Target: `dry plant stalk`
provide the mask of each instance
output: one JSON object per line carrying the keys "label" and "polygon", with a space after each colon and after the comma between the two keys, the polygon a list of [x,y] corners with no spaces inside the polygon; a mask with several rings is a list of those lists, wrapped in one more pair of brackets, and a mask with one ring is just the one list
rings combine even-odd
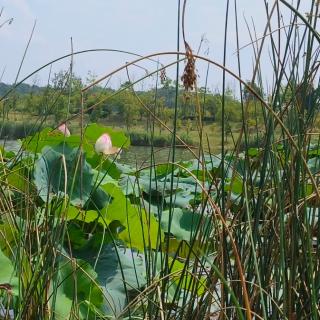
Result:
{"label": "dry plant stalk", "polygon": [[167,79],[166,70],[167,69],[162,69],[160,72],[160,80],[162,85],[164,84]]}
{"label": "dry plant stalk", "polygon": [[186,56],[187,61],[184,70],[183,74],[181,78],[184,87],[186,91],[191,91],[195,88],[196,84],[196,78],[197,78],[195,70],[195,58],[189,45],[187,42],[185,42]]}

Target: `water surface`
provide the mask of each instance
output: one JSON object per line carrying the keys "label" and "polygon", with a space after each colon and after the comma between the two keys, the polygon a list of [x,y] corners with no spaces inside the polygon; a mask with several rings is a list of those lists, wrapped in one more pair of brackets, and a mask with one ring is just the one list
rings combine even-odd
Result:
{"label": "water surface", "polygon": [[[127,149],[122,150],[120,157],[118,160],[118,162],[130,165],[135,167],[146,166],[150,165],[151,161],[152,153],[155,163],[162,163],[172,161],[172,149],[168,147],[166,148],[162,148],[156,147],[152,148],[148,146],[131,146]],[[193,155],[187,148],[175,148],[175,161],[182,161],[189,160],[195,157]],[[16,140],[0,140],[0,145],[4,146],[6,150],[15,152],[19,151],[21,144]],[[196,152],[196,150],[193,151]]]}

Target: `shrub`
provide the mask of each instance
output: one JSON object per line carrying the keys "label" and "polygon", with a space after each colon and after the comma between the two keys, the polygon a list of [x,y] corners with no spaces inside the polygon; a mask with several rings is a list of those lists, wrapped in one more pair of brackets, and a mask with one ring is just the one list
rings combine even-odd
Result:
{"label": "shrub", "polygon": [[10,139],[8,140],[20,139],[33,134],[37,132],[41,129],[38,124],[32,123],[24,123],[26,122],[21,123],[7,122],[3,122],[1,123],[0,124],[0,139]]}

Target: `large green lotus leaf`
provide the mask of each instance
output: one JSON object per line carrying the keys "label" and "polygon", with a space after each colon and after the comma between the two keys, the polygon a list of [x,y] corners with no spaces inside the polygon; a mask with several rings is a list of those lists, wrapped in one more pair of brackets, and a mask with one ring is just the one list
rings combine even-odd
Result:
{"label": "large green lotus leaf", "polygon": [[94,178],[95,175],[91,167],[86,161],[84,153],[81,162],[79,158],[80,155],[78,149],[74,148],[73,149],[65,145],[61,145],[53,147],[44,147],[40,158],[35,162],[34,181],[39,193],[39,196],[45,201],[55,195],[58,196],[64,195],[66,190],[67,195],[70,199],[71,204],[78,206],[82,206],[90,199],[95,206],[101,208],[108,202],[109,198],[107,194],[100,188],[96,188],[97,181]]}
{"label": "large green lotus leaf", "polygon": [[[158,178],[164,177],[171,173],[172,169],[174,170],[174,174],[178,174],[181,170],[181,169],[178,165],[174,164],[169,164],[158,164],[156,167],[156,173]],[[193,163],[190,161],[186,162],[182,162],[179,164],[186,168],[188,168]],[[148,172],[150,172],[149,169]]]}
{"label": "large green lotus leaf", "polygon": [[119,184],[121,188],[125,195],[131,195],[131,194],[137,197],[139,197],[142,192],[145,191],[143,188],[144,187],[139,185],[141,184],[138,184],[138,178],[134,176],[128,175],[123,175],[119,181]]}
{"label": "large green lotus leaf", "polygon": [[116,185],[118,185],[118,181],[116,180],[106,172],[104,171],[99,171],[94,169],[93,171],[94,175],[94,178],[96,185],[104,185],[108,183],[112,183]]}
{"label": "large green lotus leaf", "polygon": [[[57,130],[53,130],[50,128],[46,128],[41,131],[31,136],[29,136],[22,140],[22,147],[26,150],[36,153],[39,153],[45,147],[52,147],[57,146],[63,143],[67,143],[71,147],[79,147],[81,140],[79,136],[73,135],[68,137],[64,136],[61,132]],[[93,148],[91,145],[90,151],[93,152]]]}
{"label": "large green lotus leaf", "polygon": [[5,255],[10,256],[12,253],[12,249],[16,246],[17,240],[19,237],[19,232],[17,228],[15,227],[17,226],[22,229],[24,226],[23,227],[24,222],[23,220],[16,216],[14,220],[16,221],[9,222],[9,221],[2,223],[0,223],[0,249]]}
{"label": "large green lotus leaf", "polygon": [[33,167],[34,163],[34,157],[25,155],[22,155],[19,161],[7,161],[5,169],[0,175],[0,183],[6,185],[4,184],[8,184],[9,188],[14,191],[25,193],[32,193],[35,189],[33,184],[30,181],[30,172]]}
{"label": "large green lotus leaf", "polygon": [[174,256],[178,256],[179,258],[186,259],[195,259],[200,256],[203,256],[209,246],[213,251],[212,245],[210,241],[204,245],[202,241],[198,240],[193,241],[192,244],[192,249],[191,251],[190,244],[186,241],[182,241],[175,238],[168,238],[169,242],[165,241],[165,249],[167,254]]}
{"label": "large green lotus leaf", "polygon": [[[93,178],[94,175],[89,165],[83,160],[83,169],[80,171],[80,160],[78,161],[79,154],[78,150],[70,148],[64,145],[60,145],[55,147],[49,147],[47,146],[43,148],[41,157],[35,162],[34,179],[40,196],[45,202],[49,196],[60,195],[66,191],[71,200],[71,203],[75,205],[83,205],[88,200],[92,190]],[[64,167],[64,161],[65,159],[66,171]]]}
{"label": "large green lotus leaf", "polygon": [[[104,298],[102,289],[97,285],[96,281],[97,275],[89,263],[79,259],[71,261],[64,258],[59,267],[55,284],[57,286],[56,295],[56,299],[51,301],[51,309],[55,316],[54,318],[59,320],[66,319],[94,319],[96,318],[92,311],[93,310],[101,310],[103,304]],[[79,313],[79,317],[72,317],[74,313]],[[79,305],[74,305],[76,300]]]}
{"label": "large green lotus leaf", "polygon": [[[3,285],[9,290],[10,290],[13,295],[18,295],[19,293],[19,281],[15,274],[14,266],[10,259],[2,252],[1,247],[0,249],[0,286]],[[1,290],[0,288],[0,292],[1,294]]]}
{"label": "large green lotus leaf", "polygon": [[[170,257],[169,258],[170,269],[173,274],[176,274],[172,277],[175,283],[180,283],[183,289],[187,290],[193,287],[191,283],[194,282],[198,282],[198,288],[197,292],[199,295],[203,294],[204,290],[205,290],[206,278],[199,275],[194,276],[192,272],[185,272],[186,269],[192,269],[193,265],[189,266],[189,268],[186,268],[184,263]],[[182,276],[182,280],[181,282],[181,278]]]}
{"label": "large green lotus leaf", "polygon": [[93,187],[93,191],[90,197],[85,206],[86,209],[91,210],[99,210],[103,208],[106,205],[110,198],[104,190],[100,187]]}
{"label": "large green lotus leaf", "polygon": [[158,243],[159,225],[153,214],[149,214],[142,208],[133,205],[118,186],[112,183],[110,183],[103,186],[103,189],[112,197],[112,201],[108,203],[105,209],[103,209],[103,217],[98,218],[100,222],[109,224],[113,221],[119,221],[125,229],[119,233],[119,238],[126,242],[129,246],[140,250],[144,250],[147,247],[154,249],[156,248]]}
{"label": "large green lotus leaf", "polygon": [[196,188],[196,181],[192,178],[173,178],[173,185],[171,188],[171,177],[166,177],[158,180],[152,179],[150,181],[150,176],[144,175],[139,178],[129,175],[123,175],[120,180],[119,183],[122,189],[126,195],[133,195],[137,197],[143,192],[153,197],[157,197],[168,196],[175,192],[184,191],[189,193],[194,192],[201,192],[200,187]]}
{"label": "large green lotus leaf", "polygon": [[[211,172],[214,176],[221,177],[222,175],[222,165],[221,154],[217,155],[205,155],[204,158],[205,166],[205,170]],[[224,167],[225,171],[224,173],[224,177],[228,177],[231,178],[232,176],[233,166],[232,166],[234,161],[233,157],[229,155],[225,155]],[[191,171],[195,174],[196,170],[202,169],[202,166],[198,164],[198,160],[194,159],[193,167]]]}
{"label": "large green lotus leaf", "polygon": [[9,258],[5,256],[1,249],[0,250],[0,285],[3,284],[10,284],[13,278],[14,272],[14,267]]}
{"label": "large green lotus leaf", "polygon": [[11,159],[15,157],[15,152],[13,151],[9,151],[5,150],[3,146],[1,144],[0,146],[0,152],[1,158],[6,159]]}
{"label": "large green lotus leaf", "polygon": [[115,179],[119,179],[121,174],[121,170],[119,169],[118,168],[116,163],[107,158],[101,158],[101,155],[95,154],[94,153],[91,157],[87,157],[88,162],[93,168],[97,168],[102,170],[108,174],[108,176],[110,176]]}
{"label": "large green lotus leaf", "polygon": [[[59,287],[56,294],[55,298],[55,302],[53,306],[51,306],[52,312],[54,316],[54,319],[61,320],[70,319],[72,311],[73,305],[73,301],[71,298],[67,297],[62,288],[63,287]],[[84,317],[80,317],[81,320]]]}
{"label": "large green lotus leaf", "polygon": [[[179,240],[191,241],[196,234],[201,234],[205,229],[210,221],[209,218],[200,215],[200,214],[179,208],[173,208],[171,216],[169,210],[163,211],[161,217],[161,227],[164,232],[169,233],[173,235]],[[170,231],[169,229],[169,225],[170,224]],[[170,221],[171,219],[171,225]]]}
{"label": "large green lotus leaf", "polygon": [[248,148],[247,153],[249,157],[254,157],[258,156],[261,151],[261,149],[257,148],[256,148],[250,147],[252,148]]}
{"label": "large green lotus leaf", "polygon": [[[168,288],[168,294],[166,298],[168,303],[179,303],[183,302],[183,295],[184,291],[193,290],[195,289],[195,284],[197,284],[197,294],[202,295],[205,291],[207,279],[199,274],[194,274],[193,270],[194,264],[188,259],[184,260],[185,262],[182,262],[169,256],[168,257],[164,254],[158,252],[155,256],[156,260],[156,267],[157,273],[163,277],[162,273],[164,264],[168,261],[168,265],[170,272],[168,279],[169,279]],[[190,264],[184,265],[186,264],[188,260]]]}
{"label": "large green lotus leaf", "polygon": [[[131,204],[129,199],[125,196],[120,188],[114,180],[112,181],[102,186],[102,187],[109,195],[110,199],[104,209],[100,210],[91,210],[85,211],[73,206],[69,206],[65,211],[68,220],[78,220],[88,223],[96,221],[106,228],[114,234],[118,233],[118,237],[125,242],[129,246],[143,251],[146,246],[155,249],[157,246],[157,239],[160,228],[158,222],[153,214],[147,214],[145,210]],[[113,230],[115,225],[119,226]]]}
{"label": "large green lotus leaf", "polygon": [[[150,171],[143,170],[138,177],[130,175],[123,175],[120,180],[119,183],[122,189],[126,195],[133,195],[136,197],[140,197],[143,192],[144,199],[148,201],[152,205],[163,204],[164,208],[170,202],[172,197],[173,205],[175,207],[187,208],[190,207],[192,201],[196,196],[201,195],[202,190],[198,184],[197,180],[190,176],[182,177],[179,176],[172,179],[171,175],[154,178],[150,178]],[[206,181],[205,188],[209,187]],[[170,184],[172,180],[173,184]],[[151,173],[152,177],[153,173]]]}
{"label": "large green lotus leaf", "polygon": [[67,220],[77,220],[82,221],[88,223],[90,223],[98,219],[99,215],[99,213],[95,210],[82,210],[78,208],[73,206],[69,206],[66,210],[66,216]]}
{"label": "large green lotus leaf", "polygon": [[162,204],[162,203],[157,204],[153,204],[149,202],[145,199],[143,199],[142,204],[147,212],[149,212],[155,215],[156,217],[160,215],[163,209]]}
{"label": "large green lotus leaf", "polygon": [[[176,207],[185,208],[189,208],[192,201],[195,197],[195,194],[194,194],[187,190],[181,190],[183,191],[178,191],[174,194],[172,198],[173,206]],[[167,196],[165,199],[167,203],[170,203],[171,196]]]}
{"label": "large green lotus leaf", "polygon": [[95,270],[98,275],[97,280],[100,285],[103,289],[105,298],[103,308],[103,312],[109,315],[113,319],[117,318],[124,309],[128,303],[128,300],[138,293],[138,290],[146,285],[146,277],[144,260],[142,256],[133,251],[117,247],[110,244],[104,246],[97,260],[95,252],[89,252],[85,253],[86,257],[83,257],[91,263],[91,265],[96,264]]}
{"label": "large green lotus leaf", "polygon": [[71,250],[84,251],[98,250],[102,244],[106,244],[112,242],[116,238],[119,231],[119,227],[122,228],[122,225],[116,221],[111,223],[108,228],[104,228],[100,225],[80,222],[76,219],[69,221],[67,228],[67,237],[65,237],[65,242],[68,247],[71,245]]}
{"label": "large green lotus leaf", "polygon": [[99,210],[105,207],[107,203],[107,202],[111,201],[111,199],[104,190],[99,186],[102,186],[108,183],[116,184],[117,186],[117,181],[103,171],[101,171],[93,170],[94,176],[94,183],[95,187],[92,193],[90,198],[86,204],[85,208],[88,210]]}
{"label": "large green lotus leaf", "polygon": [[225,186],[225,191],[231,191],[236,194],[238,195],[242,193],[243,191],[243,181],[239,176],[235,176],[234,179],[226,179]]}
{"label": "large green lotus leaf", "polygon": [[[103,296],[101,291],[94,282],[97,277],[97,273],[93,269],[89,263],[79,259],[76,261],[76,265],[75,267],[71,261],[61,265],[60,270],[61,278],[63,282],[64,291],[68,297],[74,297],[75,291],[76,288],[77,296],[83,299],[89,300],[98,307],[102,305],[103,301]],[[72,279],[72,275],[74,275],[76,279]]]}
{"label": "large green lotus leaf", "polygon": [[121,174],[128,175],[133,175],[136,171],[135,169],[130,166],[126,164],[122,164],[117,162],[114,162],[117,168],[121,173]]}
{"label": "large green lotus leaf", "polygon": [[68,244],[70,243],[72,247],[72,249],[79,250],[84,249],[88,242],[88,240],[84,230],[82,226],[80,226],[74,222],[69,222],[67,228],[67,232]]}
{"label": "large green lotus leaf", "polygon": [[309,158],[315,157],[319,157],[320,155],[320,149],[318,148],[310,148],[310,149],[307,154]]}
{"label": "large green lotus leaf", "polygon": [[316,174],[320,172],[320,157],[316,157],[309,159],[307,163],[310,170],[312,174]]}
{"label": "large green lotus leaf", "polygon": [[8,183],[9,187],[19,191],[26,192],[27,188],[31,188],[31,186],[27,178],[24,174],[24,170],[25,168],[20,164],[19,164],[13,168],[8,172],[6,176],[5,175],[3,176],[4,180]]}

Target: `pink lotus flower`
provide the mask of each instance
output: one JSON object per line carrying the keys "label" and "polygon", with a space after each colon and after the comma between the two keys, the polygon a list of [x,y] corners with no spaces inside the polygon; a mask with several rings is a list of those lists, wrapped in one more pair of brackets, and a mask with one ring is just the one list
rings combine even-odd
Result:
{"label": "pink lotus flower", "polygon": [[69,137],[71,134],[65,123],[62,123],[58,128],[59,131],[63,133],[66,137]]}
{"label": "pink lotus flower", "polygon": [[115,147],[113,147],[112,144],[111,138],[108,133],[104,133],[98,138],[95,144],[95,150],[97,153],[101,153],[105,155],[110,155],[114,154],[119,153],[120,149],[121,148]]}

